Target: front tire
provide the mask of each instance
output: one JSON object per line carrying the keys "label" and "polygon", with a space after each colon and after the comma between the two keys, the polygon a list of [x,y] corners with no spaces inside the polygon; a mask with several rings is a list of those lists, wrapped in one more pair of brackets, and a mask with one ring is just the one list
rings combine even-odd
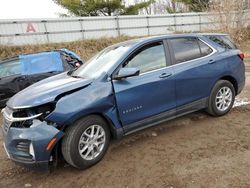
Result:
{"label": "front tire", "polygon": [[95,115],[91,115],[84,118],[78,121],[73,125],[67,128],[64,137],[62,141],[62,153],[65,160],[71,165],[75,167],[80,169],[84,169],[89,167],[99,162],[105,154],[107,150],[109,144],[110,138],[110,131],[108,126],[105,120],[100,117]]}
{"label": "front tire", "polygon": [[235,97],[235,91],[234,87],[231,82],[230,82],[226,80],[219,80],[215,85],[213,88],[209,98],[208,106],[207,111],[210,115],[217,116],[221,116],[227,114],[231,109],[234,103]]}

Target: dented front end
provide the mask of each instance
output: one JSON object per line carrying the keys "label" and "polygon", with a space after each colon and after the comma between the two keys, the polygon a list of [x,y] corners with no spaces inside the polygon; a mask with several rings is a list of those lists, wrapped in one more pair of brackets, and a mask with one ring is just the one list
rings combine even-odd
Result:
{"label": "dented front end", "polygon": [[54,150],[57,143],[63,135],[61,131],[56,128],[54,124],[50,122],[44,121],[44,118],[48,112],[49,107],[42,107],[27,109],[16,109],[14,110],[7,107],[2,110],[3,116],[3,127],[4,143],[4,147],[10,159],[23,166],[30,167],[28,168],[43,170],[47,171],[49,168],[49,164],[53,162],[55,156],[55,152]]}
{"label": "dented front end", "polygon": [[62,75],[51,77],[35,84],[18,93],[7,102],[7,107],[2,110],[4,120],[3,127],[5,148],[7,153],[12,160],[20,164],[30,168],[36,168],[40,170],[48,170],[50,165],[56,162],[58,145],[64,133],[63,132],[67,126],[71,126],[76,121],[81,118],[90,114],[98,114],[105,118],[110,125],[110,129],[114,137],[119,137],[124,133],[118,117],[111,81],[101,80],[92,81],[87,79],[70,77],[64,73]]}

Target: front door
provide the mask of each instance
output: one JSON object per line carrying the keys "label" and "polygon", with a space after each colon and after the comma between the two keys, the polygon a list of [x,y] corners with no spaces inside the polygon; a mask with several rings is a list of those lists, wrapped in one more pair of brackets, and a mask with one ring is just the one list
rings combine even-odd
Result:
{"label": "front door", "polygon": [[126,126],[130,125],[129,127],[133,129],[132,125],[137,122],[145,120],[145,118],[149,118],[167,111],[171,110],[175,110],[176,103],[175,98],[175,82],[172,78],[173,71],[171,67],[168,67],[169,62],[165,59],[168,59],[168,52],[166,53],[164,45],[162,41],[158,42],[155,42],[142,47],[135,52],[127,59],[123,65],[123,67],[135,67],[139,68],[140,72],[139,76],[132,77],[121,80],[113,80],[113,84],[120,118],[123,125],[126,131]]}

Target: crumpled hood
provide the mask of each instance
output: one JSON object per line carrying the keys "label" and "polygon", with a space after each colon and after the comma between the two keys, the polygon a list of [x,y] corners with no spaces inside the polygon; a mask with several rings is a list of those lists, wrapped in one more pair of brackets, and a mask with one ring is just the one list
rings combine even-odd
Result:
{"label": "crumpled hood", "polygon": [[32,107],[41,105],[50,102],[54,101],[57,96],[66,92],[74,90],[89,85],[92,81],[92,80],[80,78],[74,78],[70,76],[67,75],[67,73],[63,73],[58,75],[50,77],[34,84],[21,91],[15,95],[7,102],[7,106],[14,109],[16,108],[23,107]]}

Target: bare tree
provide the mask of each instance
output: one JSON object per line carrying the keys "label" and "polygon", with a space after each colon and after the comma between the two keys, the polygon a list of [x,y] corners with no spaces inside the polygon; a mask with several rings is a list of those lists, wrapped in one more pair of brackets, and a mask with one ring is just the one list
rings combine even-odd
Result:
{"label": "bare tree", "polygon": [[243,34],[245,28],[249,25],[250,13],[250,0],[212,0],[210,4],[210,11],[215,15],[211,17],[213,18],[211,19],[216,19],[217,23],[215,28],[213,29],[228,33],[237,40],[240,40]]}
{"label": "bare tree", "polygon": [[[155,14],[162,14],[173,13],[186,12],[188,11],[188,7],[182,2],[179,0],[155,0],[154,3],[153,3],[149,6],[140,11],[141,14],[146,14],[150,15]],[[131,0],[128,2],[139,3],[144,1],[146,0]]]}
{"label": "bare tree", "polygon": [[165,10],[166,9],[168,13],[175,13],[188,12],[188,6],[185,5],[182,1],[178,0],[169,0],[166,4]]}

